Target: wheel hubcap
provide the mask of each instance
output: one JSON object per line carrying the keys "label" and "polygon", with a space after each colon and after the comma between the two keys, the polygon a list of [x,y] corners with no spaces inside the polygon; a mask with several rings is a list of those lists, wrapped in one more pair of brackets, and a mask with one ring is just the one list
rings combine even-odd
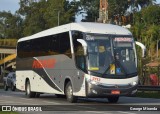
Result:
{"label": "wheel hubcap", "polygon": [[29,96],[30,92],[29,83],[27,86],[27,93]]}
{"label": "wheel hubcap", "polygon": [[71,98],[72,96],[72,89],[70,85],[68,88],[67,94],[68,98]]}

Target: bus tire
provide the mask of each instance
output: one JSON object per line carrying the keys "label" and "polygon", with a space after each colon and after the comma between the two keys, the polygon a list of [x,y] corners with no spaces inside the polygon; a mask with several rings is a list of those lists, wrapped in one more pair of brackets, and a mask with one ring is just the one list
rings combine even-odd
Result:
{"label": "bus tire", "polygon": [[5,81],[4,84],[4,90],[7,91],[8,91],[8,87]]}
{"label": "bus tire", "polygon": [[73,95],[73,90],[71,82],[68,82],[65,88],[65,92],[67,100],[68,101],[71,103],[73,103],[77,102],[77,97]]}
{"label": "bus tire", "polygon": [[108,99],[109,103],[117,103],[119,99],[119,96],[109,96]]}
{"label": "bus tire", "polygon": [[55,94],[57,98],[66,98],[66,96],[64,95],[59,94]]}
{"label": "bus tire", "polygon": [[35,98],[39,98],[40,97],[40,93],[36,92],[35,94]]}
{"label": "bus tire", "polygon": [[31,91],[31,88],[30,83],[31,82],[27,81],[26,86],[26,93],[27,97],[31,98],[35,97],[36,93]]}

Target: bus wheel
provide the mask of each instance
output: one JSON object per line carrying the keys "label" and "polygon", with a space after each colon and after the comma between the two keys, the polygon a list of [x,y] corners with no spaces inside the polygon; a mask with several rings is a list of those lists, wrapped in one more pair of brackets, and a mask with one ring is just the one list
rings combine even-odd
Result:
{"label": "bus wheel", "polygon": [[35,92],[31,92],[31,88],[30,83],[31,82],[27,81],[26,86],[26,95],[30,98],[31,98],[35,97],[36,93]]}
{"label": "bus wheel", "polygon": [[64,95],[59,94],[55,94],[57,98],[66,98],[66,96]]}
{"label": "bus wheel", "polygon": [[112,103],[117,103],[119,99],[119,96],[109,96],[108,99],[109,102]]}
{"label": "bus wheel", "polygon": [[39,98],[40,97],[40,93],[36,92],[35,94],[35,98]]}
{"label": "bus wheel", "polygon": [[65,88],[65,92],[67,100],[72,103],[77,102],[77,97],[75,96],[73,96],[73,89],[71,83],[72,82],[68,82]]}
{"label": "bus wheel", "polygon": [[5,81],[4,84],[4,90],[7,91],[8,89],[8,87]]}

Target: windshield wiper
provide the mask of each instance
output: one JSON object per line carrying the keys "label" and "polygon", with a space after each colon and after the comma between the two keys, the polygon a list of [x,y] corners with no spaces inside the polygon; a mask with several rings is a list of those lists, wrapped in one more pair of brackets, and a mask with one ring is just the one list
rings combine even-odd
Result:
{"label": "windshield wiper", "polygon": [[[127,76],[127,73],[124,68],[121,64],[120,61],[116,61],[116,63],[114,59],[111,64],[113,64],[113,63],[121,68],[122,68],[123,73]],[[110,68],[110,65],[109,65],[104,72],[105,73],[102,73],[101,77],[103,77]]]}
{"label": "windshield wiper", "polygon": [[127,76],[127,73],[124,68],[123,65],[121,65],[120,61],[116,61],[117,63],[118,65],[119,63],[120,69],[121,67],[123,71],[126,76]]}

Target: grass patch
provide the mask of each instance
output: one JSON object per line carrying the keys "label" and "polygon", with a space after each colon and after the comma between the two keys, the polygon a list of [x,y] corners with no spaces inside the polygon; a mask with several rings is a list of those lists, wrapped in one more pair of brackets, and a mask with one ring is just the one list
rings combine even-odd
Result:
{"label": "grass patch", "polygon": [[160,92],[156,91],[138,91],[136,95],[136,97],[147,98],[155,98],[160,99]]}

